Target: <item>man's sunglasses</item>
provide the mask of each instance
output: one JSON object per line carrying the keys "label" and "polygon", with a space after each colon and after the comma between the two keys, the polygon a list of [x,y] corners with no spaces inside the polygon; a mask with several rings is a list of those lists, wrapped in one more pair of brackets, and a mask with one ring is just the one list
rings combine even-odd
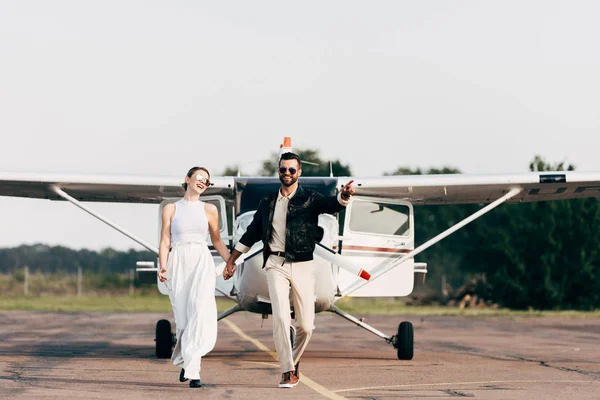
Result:
{"label": "man's sunglasses", "polygon": [[296,174],[297,170],[297,169],[292,167],[290,168],[289,169],[283,166],[279,168],[279,172],[282,174],[287,173],[285,172],[289,170],[289,173],[292,175]]}

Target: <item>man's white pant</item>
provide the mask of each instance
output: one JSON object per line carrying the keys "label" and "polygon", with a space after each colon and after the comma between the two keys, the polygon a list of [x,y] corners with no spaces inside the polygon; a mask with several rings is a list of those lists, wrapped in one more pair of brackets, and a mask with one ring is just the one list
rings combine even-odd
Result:
{"label": "man's white pant", "polygon": [[[300,359],[312,335],[315,315],[314,309],[315,305],[315,267],[312,261],[288,263],[282,257],[271,255],[265,266],[273,315],[273,332],[275,345],[282,373],[295,370],[294,366]],[[293,349],[291,348],[290,333],[291,320],[290,309],[290,286],[294,308],[296,324],[296,335]]]}

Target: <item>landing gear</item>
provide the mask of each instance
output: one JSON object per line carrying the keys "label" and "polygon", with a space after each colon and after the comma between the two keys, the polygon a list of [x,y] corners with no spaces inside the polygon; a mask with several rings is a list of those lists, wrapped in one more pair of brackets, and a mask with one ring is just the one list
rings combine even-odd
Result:
{"label": "landing gear", "polygon": [[414,335],[413,326],[411,322],[405,321],[400,323],[398,329],[398,333],[393,338],[393,345],[397,350],[397,358],[400,360],[410,360],[413,358],[414,348]]}
{"label": "landing gear", "polygon": [[361,319],[360,320],[332,305],[328,311],[332,312],[344,318],[383,339],[397,349],[397,357],[401,360],[410,360],[413,358],[414,346],[414,337],[413,326],[411,322],[405,321],[399,324],[397,335],[389,336],[383,333],[371,326],[367,324]]}
{"label": "landing gear", "polygon": [[155,353],[157,358],[170,358],[172,354],[172,349],[174,341],[173,335],[171,331],[171,323],[167,320],[163,319],[158,321],[156,325],[155,342]]}

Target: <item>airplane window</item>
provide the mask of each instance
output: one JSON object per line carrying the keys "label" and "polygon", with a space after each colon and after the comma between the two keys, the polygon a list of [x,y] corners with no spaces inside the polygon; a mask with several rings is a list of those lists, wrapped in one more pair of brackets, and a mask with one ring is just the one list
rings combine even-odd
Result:
{"label": "airplane window", "polygon": [[212,204],[216,206],[218,210],[218,216],[219,216],[218,220],[219,230],[222,231],[223,231],[223,215],[221,207],[221,203],[216,199],[209,199],[211,200],[206,200],[206,202]]}
{"label": "airplane window", "polygon": [[408,236],[410,227],[409,211],[409,207],[404,205],[379,203],[361,200],[356,200],[352,202],[350,220],[350,231],[399,236]]}

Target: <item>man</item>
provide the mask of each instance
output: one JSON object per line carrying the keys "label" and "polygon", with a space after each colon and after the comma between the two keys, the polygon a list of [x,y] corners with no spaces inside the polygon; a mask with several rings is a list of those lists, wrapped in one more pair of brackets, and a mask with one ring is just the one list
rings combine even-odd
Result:
{"label": "man", "polygon": [[[313,253],[318,235],[318,215],[322,213],[332,214],[340,211],[350,202],[350,196],[354,194],[353,181],[348,182],[337,196],[326,197],[317,192],[301,187],[297,181],[302,172],[302,164],[299,156],[293,153],[283,153],[280,157],[278,173],[282,185],[278,191],[262,199],[251,223],[244,234],[240,239],[227,262],[223,275],[228,280],[235,272],[235,260],[243,253],[247,253],[255,242],[262,240],[264,245],[263,255],[273,316],[273,328],[274,340],[282,374],[280,388],[293,388],[299,381],[298,367],[300,358],[310,339],[314,326],[315,277]],[[292,349],[289,335],[291,322],[289,295],[291,285],[296,323],[296,338]]]}

